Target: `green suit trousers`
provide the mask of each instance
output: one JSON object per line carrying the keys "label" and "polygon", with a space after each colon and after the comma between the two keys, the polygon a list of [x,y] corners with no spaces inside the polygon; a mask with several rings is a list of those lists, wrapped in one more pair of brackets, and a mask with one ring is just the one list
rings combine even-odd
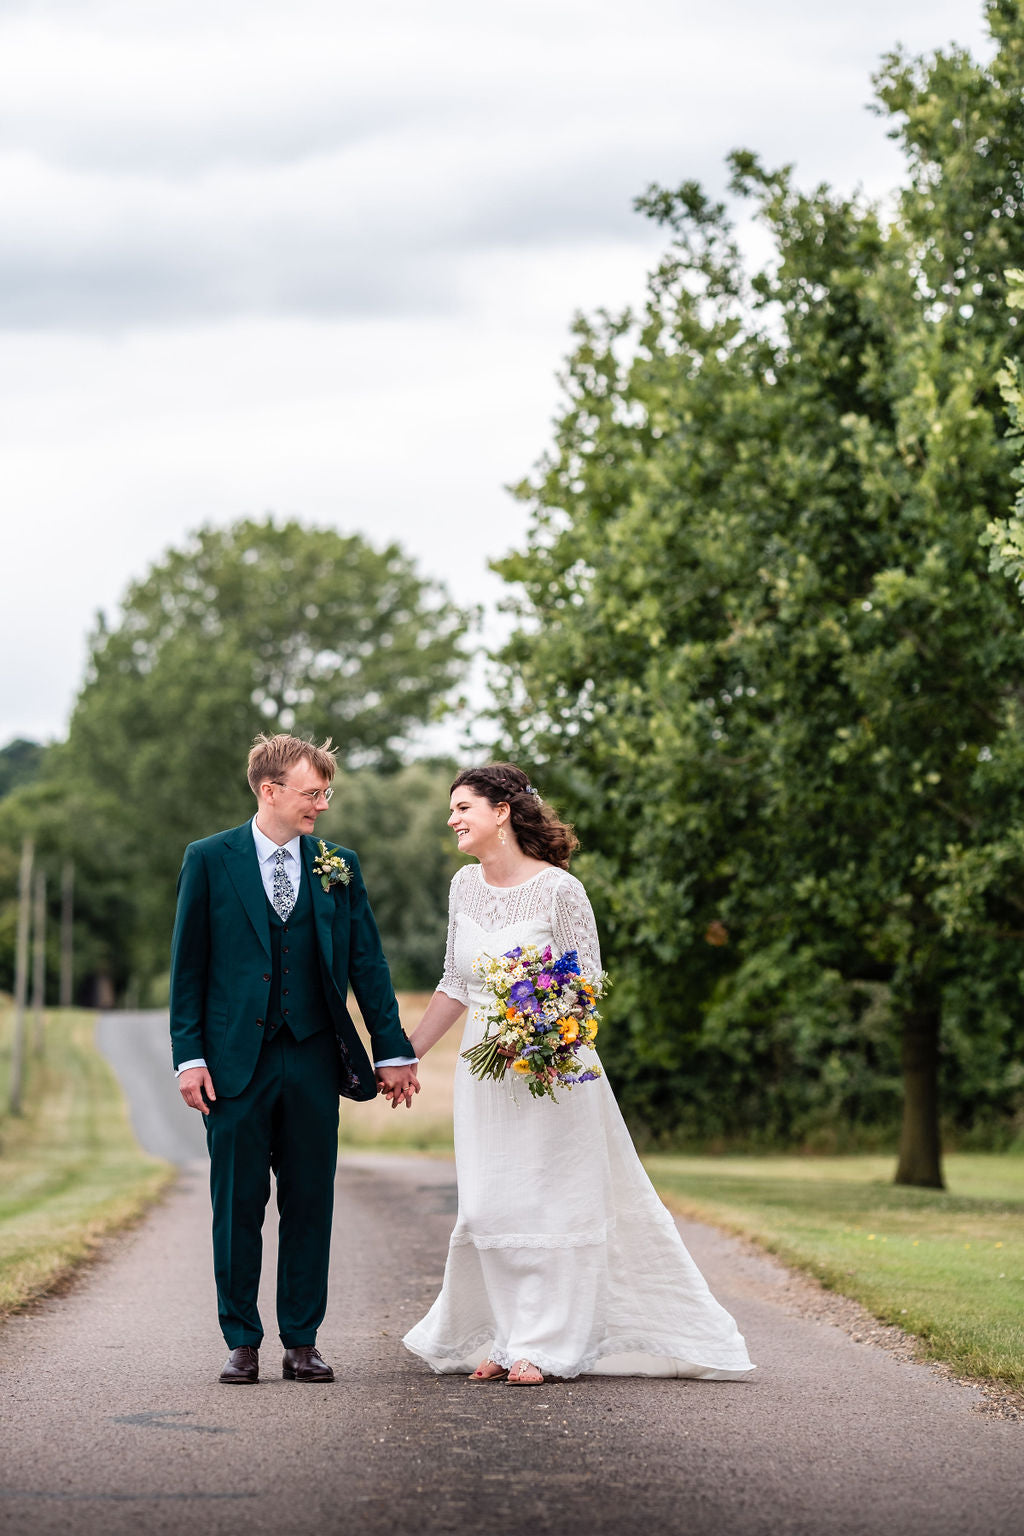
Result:
{"label": "green suit trousers", "polygon": [[279,1247],[277,1277],[277,1322],[283,1346],[313,1345],[326,1308],[339,1120],[338,1054],[333,1029],[323,1030],[298,1043],[285,1026],[264,1039],[252,1078],[237,1097],[218,1097],[205,1120],[211,1163],[214,1263],[220,1325],[229,1349],[244,1345],[259,1347],[264,1335],[257,1301],[262,1259],[262,1228],[270,1191],[270,1170],[276,1174],[279,1218]]}

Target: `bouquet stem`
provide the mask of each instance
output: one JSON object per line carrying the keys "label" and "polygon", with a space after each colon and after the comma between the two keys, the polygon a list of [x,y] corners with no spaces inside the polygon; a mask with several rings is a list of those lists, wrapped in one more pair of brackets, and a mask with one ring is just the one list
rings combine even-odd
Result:
{"label": "bouquet stem", "polygon": [[471,1073],[481,1079],[490,1078],[500,1082],[504,1077],[509,1064],[508,1056],[500,1052],[500,1040],[496,1037],[486,1037],[476,1045],[461,1054],[468,1063]]}

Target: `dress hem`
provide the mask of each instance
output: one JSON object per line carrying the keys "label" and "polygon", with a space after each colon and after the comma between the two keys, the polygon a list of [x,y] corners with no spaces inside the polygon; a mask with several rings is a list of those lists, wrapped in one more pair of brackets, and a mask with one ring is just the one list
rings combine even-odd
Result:
{"label": "dress hem", "polygon": [[413,1330],[402,1341],[406,1348],[425,1361],[436,1374],[461,1374],[479,1350],[488,1349],[488,1357],[504,1369],[510,1369],[517,1360],[527,1358],[544,1373],[569,1380],[588,1373],[600,1374],[595,1368],[601,1360],[619,1356],[638,1355],[665,1362],[677,1362],[676,1377],[727,1380],[747,1380],[756,1367],[752,1362],[742,1366],[723,1366],[688,1359],[668,1346],[667,1341],[654,1341],[650,1337],[626,1336],[607,1338],[578,1363],[559,1360],[543,1351],[531,1350],[528,1345],[511,1352],[493,1348],[493,1334],[482,1332],[470,1337],[457,1347],[424,1349],[411,1342]]}

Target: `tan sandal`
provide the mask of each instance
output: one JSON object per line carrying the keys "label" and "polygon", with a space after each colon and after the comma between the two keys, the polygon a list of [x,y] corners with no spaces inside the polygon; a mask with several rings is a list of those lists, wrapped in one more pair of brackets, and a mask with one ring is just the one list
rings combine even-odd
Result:
{"label": "tan sandal", "polygon": [[[507,1376],[507,1384],[522,1385],[537,1385],[544,1384],[545,1378],[540,1369],[527,1359],[523,1358],[514,1362]],[[525,1379],[522,1373],[526,1369],[537,1372],[537,1379]]]}
{"label": "tan sandal", "polygon": [[[500,1367],[496,1362],[488,1358],[472,1373],[467,1378],[468,1382],[485,1383],[503,1381],[508,1377],[508,1370]],[[484,1368],[489,1365],[495,1367],[493,1372],[483,1374]]]}

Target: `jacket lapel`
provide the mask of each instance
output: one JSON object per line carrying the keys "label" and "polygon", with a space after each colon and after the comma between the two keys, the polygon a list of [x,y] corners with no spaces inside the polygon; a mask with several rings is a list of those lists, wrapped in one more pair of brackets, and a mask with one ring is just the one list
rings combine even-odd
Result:
{"label": "jacket lapel", "polygon": [[228,874],[260,942],[269,958],[271,954],[269,923],[266,898],[250,824],[246,823],[233,834],[232,839],[224,845],[223,859]]}
{"label": "jacket lapel", "polygon": [[336,897],[331,891],[324,892],[318,876],[314,874],[312,864],[319,850],[317,840],[304,834],[301,840],[301,848],[303,864],[303,878],[308,881],[315,921],[315,927],[322,956],[329,974],[333,974],[333,941],[332,922]]}

